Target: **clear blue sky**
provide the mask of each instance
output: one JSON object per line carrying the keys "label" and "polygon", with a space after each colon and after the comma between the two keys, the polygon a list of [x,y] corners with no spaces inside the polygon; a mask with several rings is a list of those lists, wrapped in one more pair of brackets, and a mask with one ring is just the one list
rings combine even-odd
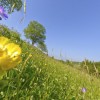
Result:
{"label": "clear blue sky", "polygon": [[12,14],[8,16],[10,17],[6,20],[4,20],[0,21],[0,23],[7,25],[9,28],[13,27],[19,32],[20,32],[23,38],[23,30],[28,24],[31,20],[35,20],[41,23],[46,29],[46,37],[47,35],[46,41],[47,47],[50,55],[53,55],[57,57],[57,58],[61,58],[60,55],[60,51],[62,55],[62,59],[78,60],[79,61],[83,60],[86,58],[93,61],[100,61],[100,0],[26,0],[27,2],[27,8],[25,20],[20,24],[20,19],[24,16],[23,9],[19,12],[15,12]]}

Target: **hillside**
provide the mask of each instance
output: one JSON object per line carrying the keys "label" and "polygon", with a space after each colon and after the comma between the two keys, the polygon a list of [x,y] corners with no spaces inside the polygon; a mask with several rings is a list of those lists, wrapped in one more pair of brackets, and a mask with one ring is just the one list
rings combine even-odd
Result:
{"label": "hillside", "polygon": [[[7,75],[4,76],[3,80],[1,80],[0,85],[1,85],[0,90],[0,100],[99,100],[100,98],[100,80],[95,77],[91,76],[86,73],[75,68],[62,63],[61,62],[51,58],[35,47],[27,43],[19,38],[10,37],[6,36],[9,34],[5,35],[5,36],[9,38],[14,42],[18,44],[19,44],[22,49],[22,61],[17,67],[13,69],[8,71]],[[20,39],[18,40],[16,42],[16,39]]]}

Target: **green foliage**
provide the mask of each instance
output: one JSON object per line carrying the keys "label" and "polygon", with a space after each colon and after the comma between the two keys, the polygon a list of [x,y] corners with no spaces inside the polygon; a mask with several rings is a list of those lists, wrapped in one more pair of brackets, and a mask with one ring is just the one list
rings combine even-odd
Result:
{"label": "green foliage", "polygon": [[0,5],[7,9],[8,12],[10,13],[13,6],[13,12],[15,10],[19,11],[21,9],[23,2],[22,4],[22,0],[0,0]]}
{"label": "green foliage", "polygon": [[95,75],[96,77],[100,77],[99,74],[100,70],[99,65],[100,67],[100,62],[94,62],[87,60],[83,60],[85,61],[82,61],[80,65],[81,69],[85,71],[86,72],[91,75]]}
{"label": "green foliage", "polygon": [[10,29],[6,26],[4,25],[0,25],[0,36],[4,36],[12,40],[13,42],[21,44],[20,43],[21,39],[20,38],[20,34],[16,31],[14,29]]}
{"label": "green foliage", "polygon": [[26,38],[30,39],[31,40],[33,45],[36,43],[43,42],[44,42],[45,38],[46,40],[45,31],[46,31],[44,27],[39,23],[36,21],[31,21],[28,25],[28,27],[24,29],[24,31]]}
{"label": "green foliage", "polygon": [[46,31],[43,25],[42,25],[36,21],[31,21],[28,25],[28,27],[24,29],[24,31],[26,38],[30,39],[32,41],[32,45],[36,44],[38,48],[40,48],[42,51],[47,52],[47,48],[44,42],[44,41],[46,38],[45,33]]}
{"label": "green foliage", "polygon": [[73,67],[73,63],[75,62],[69,61],[71,60],[66,60],[66,64]]}
{"label": "green foliage", "polygon": [[39,42],[37,45],[38,48],[43,51],[43,52],[48,53],[48,51],[46,46],[47,45],[43,43],[45,42]]}

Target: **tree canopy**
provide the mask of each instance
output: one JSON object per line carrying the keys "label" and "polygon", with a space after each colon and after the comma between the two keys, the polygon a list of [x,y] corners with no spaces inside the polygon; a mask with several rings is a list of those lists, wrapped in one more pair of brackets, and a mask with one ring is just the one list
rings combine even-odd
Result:
{"label": "tree canopy", "polygon": [[43,51],[47,53],[48,53],[47,47],[45,43],[41,42],[40,41],[37,45],[38,48]]}
{"label": "tree canopy", "polygon": [[32,41],[32,45],[37,44],[35,45],[39,45],[38,46],[42,51],[46,51],[46,45],[44,43],[45,38],[46,40],[45,32],[46,34],[46,30],[45,27],[38,22],[36,21],[32,21],[28,24],[27,28],[24,29],[24,31],[26,38],[31,40]]}
{"label": "tree canopy", "polygon": [[0,6],[2,6],[10,13],[13,6],[13,12],[15,10],[19,11],[22,7],[23,3],[22,0],[0,0]]}

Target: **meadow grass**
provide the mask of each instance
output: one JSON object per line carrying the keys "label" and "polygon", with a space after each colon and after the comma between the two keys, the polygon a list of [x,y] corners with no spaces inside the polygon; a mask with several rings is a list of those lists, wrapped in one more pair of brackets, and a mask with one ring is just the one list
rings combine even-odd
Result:
{"label": "meadow grass", "polygon": [[[0,100],[100,100],[100,80],[93,76],[91,76],[83,71],[81,69],[81,71],[74,67],[72,67],[66,64],[64,64],[59,61],[48,56],[38,49],[27,43],[21,40],[22,41],[17,43],[22,47],[22,61],[17,67],[13,69],[8,71],[7,73],[0,82]],[[83,88],[87,89],[85,90],[87,91],[82,91]],[[15,42],[17,41],[11,40]]]}

